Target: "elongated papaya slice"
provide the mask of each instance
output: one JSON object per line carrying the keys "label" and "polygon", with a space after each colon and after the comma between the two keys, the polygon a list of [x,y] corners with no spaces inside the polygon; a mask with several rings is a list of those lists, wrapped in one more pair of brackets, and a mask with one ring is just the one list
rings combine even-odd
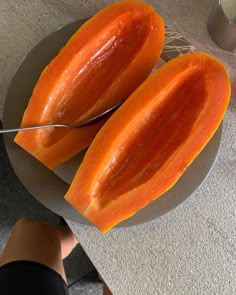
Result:
{"label": "elongated papaya slice", "polygon": [[157,198],[173,186],[186,169],[201,151],[217,129],[227,108],[230,96],[230,82],[223,65],[215,59],[204,53],[192,53],[176,58],[160,68],[141,85],[106,123],[99,132],[87,152],[65,197],[69,203],[99,228],[104,233],[120,222],[126,219]]}
{"label": "elongated papaya slice", "polygon": [[[35,87],[22,121],[22,126],[53,123],[73,123],[86,120],[104,111],[121,100],[125,100],[147,77],[150,73],[161,53],[163,47],[164,33],[163,19],[147,3],[132,1],[123,1],[109,6],[101,11],[83,25],[72,37],[66,45],[44,70]],[[72,130],[54,128],[20,132],[16,135],[15,142],[39,160],[51,170],[73,156],[89,145],[104,122],[100,122],[91,126]]]}

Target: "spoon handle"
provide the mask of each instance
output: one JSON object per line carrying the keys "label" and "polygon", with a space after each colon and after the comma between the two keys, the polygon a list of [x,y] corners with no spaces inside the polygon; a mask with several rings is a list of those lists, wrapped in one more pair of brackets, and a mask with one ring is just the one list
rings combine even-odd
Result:
{"label": "spoon handle", "polygon": [[24,127],[5,129],[0,129],[0,134],[2,133],[6,133],[31,130],[37,129],[57,127],[62,128],[76,128],[88,126],[93,124],[101,120],[106,117],[106,116],[111,114],[117,109],[118,109],[123,102],[122,100],[115,105],[104,111],[104,112],[97,115],[83,122],[72,124],[52,124],[33,126]]}
{"label": "spoon handle", "polygon": [[37,129],[48,128],[57,127],[68,128],[72,128],[74,127],[69,125],[63,124],[50,124],[48,125],[32,126],[26,127],[14,128],[4,129],[0,129],[0,134],[5,133],[15,132],[22,131],[32,130]]}

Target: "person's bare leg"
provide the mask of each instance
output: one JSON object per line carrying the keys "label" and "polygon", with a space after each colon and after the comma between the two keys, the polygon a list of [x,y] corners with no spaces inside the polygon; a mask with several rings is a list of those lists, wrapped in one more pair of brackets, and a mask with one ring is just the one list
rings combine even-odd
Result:
{"label": "person's bare leg", "polygon": [[53,269],[61,275],[66,282],[66,278],[63,263],[63,259],[71,252],[78,242],[72,232],[69,228],[62,228],[27,219],[20,219],[14,226],[10,235],[10,237],[0,258],[0,266],[7,263],[18,260],[28,260],[41,263],[48,266]]}

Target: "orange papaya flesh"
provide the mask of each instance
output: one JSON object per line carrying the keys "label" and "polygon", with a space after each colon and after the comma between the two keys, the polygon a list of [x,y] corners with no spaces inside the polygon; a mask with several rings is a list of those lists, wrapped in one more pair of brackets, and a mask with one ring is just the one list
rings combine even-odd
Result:
{"label": "orange papaya flesh", "polygon": [[[73,123],[86,120],[100,113],[121,100],[125,100],[147,77],[150,73],[162,51],[164,39],[164,26],[162,18],[147,3],[132,1],[123,1],[111,5],[101,11],[83,25],[71,38],[66,45],[43,71],[35,87],[22,121],[22,126],[37,124],[60,123]],[[23,132],[19,132],[14,141],[34,156],[51,170],[89,145],[100,128],[102,124],[98,123],[91,126],[73,130],[54,128]]]}
{"label": "orange papaya flesh", "polygon": [[105,124],[98,133],[88,150],[82,163],[77,172],[65,198],[71,205],[99,228],[104,233],[117,224],[133,215],[139,210],[157,198],[173,186],[186,169],[201,151],[216,131],[223,117],[230,99],[230,82],[226,71],[220,62],[204,53],[194,53],[181,56],[167,63],[159,69],[140,86]]}

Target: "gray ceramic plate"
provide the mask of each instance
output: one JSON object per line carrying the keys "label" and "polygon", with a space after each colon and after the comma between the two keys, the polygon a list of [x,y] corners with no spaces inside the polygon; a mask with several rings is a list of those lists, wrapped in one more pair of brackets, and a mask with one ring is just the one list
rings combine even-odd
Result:
{"label": "gray ceramic plate", "polygon": [[[34,86],[40,74],[44,68],[57,53],[70,37],[85,20],[80,20],[66,26],[47,37],[34,47],[18,68],[9,88],[4,108],[3,123],[5,128],[8,128],[20,125],[23,113],[26,107]],[[6,147],[10,161],[18,177],[25,187],[37,200],[56,213],[68,219],[84,224],[90,224],[83,216],[78,213],[65,201],[63,197],[68,188],[68,184],[51,171],[46,168],[35,159],[13,142],[14,134],[7,134],[4,137]],[[220,127],[212,139],[193,163],[187,170],[175,186],[162,196],[141,210],[135,215],[119,225],[124,227],[141,224],[157,218],[173,209],[185,200],[196,190],[206,177],[212,167],[218,151],[221,139],[222,128]],[[78,156],[81,158],[82,154]]]}

